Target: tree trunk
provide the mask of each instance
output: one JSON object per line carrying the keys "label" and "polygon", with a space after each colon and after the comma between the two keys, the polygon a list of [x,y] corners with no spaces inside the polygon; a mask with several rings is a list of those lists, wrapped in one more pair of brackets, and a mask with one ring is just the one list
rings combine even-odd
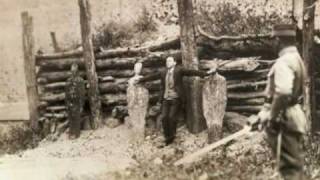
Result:
{"label": "tree trunk", "polygon": [[303,32],[303,56],[308,74],[304,88],[304,96],[305,94],[304,103],[308,122],[311,122],[311,125],[309,124],[310,129],[315,130],[319,130],[320,126],[320,123],[318,123],[315,112],[316,112],[315,102],[314,87],[314,68],[315,64],[313,59],[314,31],[314,24],[315,6],[311,7],[315,1],[313,0],[304,0],[304,5]]}
{"label": "tree trunk", "polygon": [[[182,62],[183,66],[189,69],[193,69],[197,70],[199,65],[199,61],[197,56],[197,52],[195,32],[195,26],[192,0],[178,0],[178,10],[179,16],[181,44],[182,58]],[[192,133],[198,133],[206,129],[206,122],[204,116],[203,116],[201,91],[200,81],[198,77],[193,77],[191,78],[185,78],[184,84],[186,89],[186,120],[188,129]]]}
{"label": "tree trunk", "polygon": [[21,14],[23,31],[22,34],[22,40],[24,56],[24,67],[26,79],[27,96],[28,100],[28,107],[30,114],[31,127],[36,130],[37,128],[38,130],[38,125],[39,111],[38,113],[39,100],[37,88],[36,72],[35,59],[34,43],[33,28],[33,24],[32,17],[28,15],[27,11]]}
{"label": "tree trunk", "polygon": [[89,86],[88,93],[91,112],[91,119],[93,122],[93,126],[96,127],[100,125],[101,123],[101,104],[99,96],[98,81],[97,75],[96,72],[94,52],[93,47],[92,41],[91,22],[91,18],[90,5],[88,0],[79,0],[80,14],[80,19],[81,31],[83,51],[83,57],[85,65],[86,73],[88,81]]}

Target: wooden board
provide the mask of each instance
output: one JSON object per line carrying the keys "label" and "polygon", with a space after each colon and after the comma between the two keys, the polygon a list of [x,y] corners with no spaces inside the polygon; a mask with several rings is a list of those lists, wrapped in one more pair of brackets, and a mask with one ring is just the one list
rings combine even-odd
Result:
{"label": "wooden board", "polygon": [[222,134],[223,116],[224,118],[227,102],[227,86],[226,79],[222,76],[218,74],[211,76],[207,79],[206,80],[203,86],[203,92],[202,96],[203,108],[204,116],[206,120],[208,128],[208,143],[211,143],[216,141],[222,138]]}
{"label": "wooden board", "polygon": [[174,163],[175,166],[183,165],[184,164],[188,164],[194,162],[198,159],[206,154],[211,151],[223,145],[224,145],[233,140],[235,140],[247,134],[251,131],[251,127],[249,126],[245,126],[243,129],[222,139],[203,148],[191,154],[186,156],[179,160]]}
{"label": "wooden board", "polygon": [[20,121],[29,120],[29,116],[28,103],[26,102],[20,102],[16,103],[4,103],[6,104],[0,103],[0,121]]}

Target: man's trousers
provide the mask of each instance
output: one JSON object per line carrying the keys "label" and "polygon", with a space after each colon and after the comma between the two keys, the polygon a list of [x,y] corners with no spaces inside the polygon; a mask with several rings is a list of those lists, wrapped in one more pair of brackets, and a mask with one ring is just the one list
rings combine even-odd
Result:
{"label": "man's trousers", "polygon": [[180,106],[180,101],[177,97],[176,99],[170,100],[163,99],[162,106],[161,118],[163,130],[166,142],[166,144],[169,144],[173,142],[176,134],[178,114]]}
{"label": "man's trousers", "polygon": [[267,127],[266,132],[268,137],[267,140],[272,149],[273,153],[276,157],[278,141],[278,137],[280,130],[281,125],[281,135],[282,133],[281,142],[281,149],[279,166],[279,170],[281,174],[285,180],[299,180],[303,179],[303,165],[304,163],[302,145],[303,147],[303,134],[295,131],[290,130],[284,126],[279,123],[272,123]]}

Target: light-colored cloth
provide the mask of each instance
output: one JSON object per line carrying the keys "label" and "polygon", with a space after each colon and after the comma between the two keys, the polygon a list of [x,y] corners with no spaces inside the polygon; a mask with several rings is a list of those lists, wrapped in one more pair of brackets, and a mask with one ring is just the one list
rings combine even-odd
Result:
{"label": "light-colored cloth", "polygon": [[[268,75],[268,82],[266,92],[267,97],[272,98],[273,102],[278,100],[284,97],[289,97],[290,100],[293,100],[294,104],[290,104],[286,107],[278,107],[284,109],[284,113],[286,117],[286,126],[290,129],[301,133],[305,133],[307,129],[307,125],[306,118],[301,106],[298,104],[296,104],[300,96],[302,96],[303,90],[303,86],[305,78],[305,68],[301,57],[296,47],[295,46],[292,46],[285,48],[279,53],[279,57],[271,69]],[[271,116],[276,116],[272,110],[271,111]],[[278,109],[274,107],[270,109]]]}
{"label": "light-colored cloth", "polygon": [[172,100],[173,99],[178,98],[178,95],[175,89],[174,78],[174,68],[170,68],[172,69],[168,69],[166,76],[165,85],[164,99],[168,100]]}

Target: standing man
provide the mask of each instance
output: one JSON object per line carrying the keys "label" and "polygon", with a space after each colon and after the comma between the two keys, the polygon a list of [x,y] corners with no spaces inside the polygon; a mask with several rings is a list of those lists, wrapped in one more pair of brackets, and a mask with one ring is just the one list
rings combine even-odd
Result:
{"label": "standing man", "polygon": [[137,79],[138,82],[143,82],[157,79],[161,79],[162,92],[161,93],[162,110],[160,119],[161,119],[163,125],[163,129],[165,138],[165,144],[168,145],[173,143],[176,134],[177,122],[177,114],[180,107],[185,101],[184,100],[183,77],[186,76],[198,76],[203,77],[215,73],[215,69],[212,69],[206,72],[205,71],[191,70],[186,69],[180,66],[176,65],[177,63],[173,57],[168,57],[166,60],[166,70],[152,75]]}
{"label": "standing man", "polygon": [[75,62],[71,67],[71,77],[67,80],[66,89],[66,104],[68,116],[69,124],[69,138],[71,139],[75,139],[79,137],[80,136],[81,122],[82,122],[81,117],[85,100],[84,101],[85,95],[85,84],[84,80],[79,74],[78,70],[78,66]]}
{"label": "standing man", "polygon": [[303,167],[304,161],[302,147],[302,142],[303,136],[306,132],[306,118],[301,106],[299,103],[303,94],[303,86],[305,78],[305,69],[304,64],[295,44],[296,44],[296,27],[293,25],[282,24],[274,26],[274,35],[276,39],[279,52],[279,57],[271,69],[268,75],[268,82],[266,90],[267,96],[265,105],[258,115],[261,121],[266,127],[266,132],[268,137],[268,141],[275,155],[277,155],[278,165],[280,173],[285,180],[299,180],[303,179]]}

